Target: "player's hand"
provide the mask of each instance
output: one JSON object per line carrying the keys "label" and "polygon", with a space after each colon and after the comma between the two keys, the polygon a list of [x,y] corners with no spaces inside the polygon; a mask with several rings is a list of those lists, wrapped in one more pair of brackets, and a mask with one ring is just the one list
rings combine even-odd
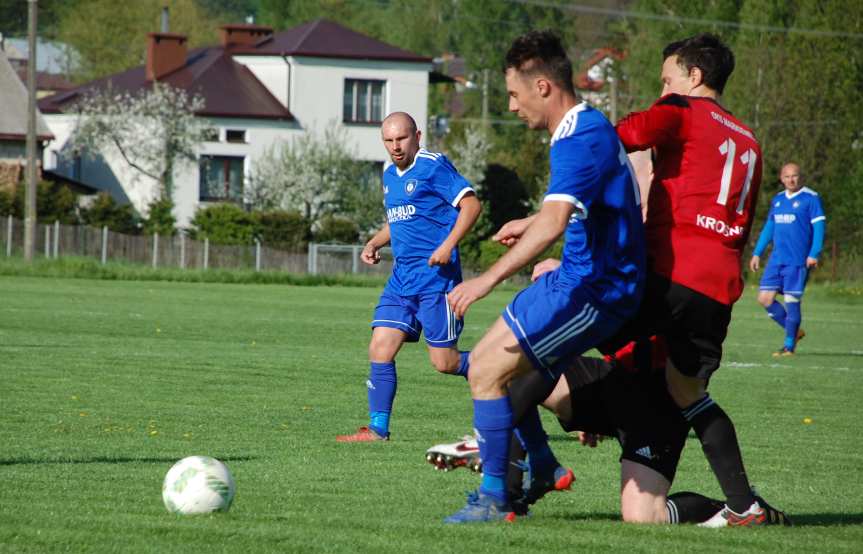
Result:
{"label": "player's hand", "polygon": [[370,242],[368,242],[364,247],[361,253],[360,257],[362,261],[368,265],[375,265],[379,263],[381,259],[379,248]]}
{"label": "player's hand", "polygon": [[534,266],[531,277],[531,281],[536,281],[539,277],[545,273],[556,270],[561,264],[560,260],[553,258],[547,258]]}
{"label": "player's hand", "polygon": [[757,272],[759,270],[760,266],[760,257],[755,255],[753,255],[750,261],[749,266],[750,270],[753,272]]}
{"label": "player's hand", "polygon": [[510,247],[517,243],[520,238],[524,233],[533,219],[529,217],[520,219],[512,220],[503,225],[491,239],[502,244],[505,246]]}
{"label": "player's hand", "polygon": [[481,276],[462,282],[447,294],[448,301],[456,317],[463,318],[470,305],[489,294],[494,287],[494,283],[481,275]]}
{"label": "player's hand", "polygon": [[601,435],[586,432],[578,431],[577,433],[579,442],[583,445],[588,447],[593,448],[597,447],[598,443],[602,441],[605,437]]}
{"label": "player's hand", "polygon": [[818,266],[818,260],[815,258],[807,257],[806,261],[806,265],[807,269],[817,268]]}
{"label": "player's hand", "polygon": [[452,248],[444,244],[442,244],[435,250],[428,260],[428,266],[445,265],[451,262]]}

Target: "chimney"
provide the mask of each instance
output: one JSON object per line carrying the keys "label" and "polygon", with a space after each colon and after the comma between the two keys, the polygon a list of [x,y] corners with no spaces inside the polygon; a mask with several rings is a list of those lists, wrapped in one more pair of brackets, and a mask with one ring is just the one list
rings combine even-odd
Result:
{"label": "chimney", "polygon": [[271,37],[274,30],[270,27],[253,24],[228,24],[220,27],[221,43],[224,48],[240,46],[253,46],[265,39]]}
{"label": "chimney", "polygon": [[179,34],[165,33],[148,33],[148,39],[146,65],[146,79],[150,81],[157,80],[185,65],[187,56],[187,37]]}
{"label": "chimney", "polygon": [[160,33],[170,33],[169,24],[169,9],[167,6],[163,6],[161,14],[161,20]]}

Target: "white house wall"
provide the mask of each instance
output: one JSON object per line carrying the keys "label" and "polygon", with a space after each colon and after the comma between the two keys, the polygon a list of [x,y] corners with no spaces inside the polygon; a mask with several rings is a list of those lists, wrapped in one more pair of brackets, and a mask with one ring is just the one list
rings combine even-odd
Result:
{"label": "white house wall", "polygon": [[282,105],[287,106],[290,77],[288,61],[283,56],[233,56],[233,60],[238,63],[247,67],[255,76]]}
{"label": "white house wall", "polygon": [[[304,129],[312,129],[320,133],[331,122],[342,123],[342,107],[345,79],[386,80],[384,112],[405,111],[416,119],[419,129],[425,134],[427,121],[428,73],[431,64],[304,57],[288,57],[292,70],[289,109]],[[382,144],[378,124],[344,123],[346,143],[356,151],[359,160],[386,162],[388,158]]]}
{"label": "white house wall", "polygon": [[[424,135],[426,130],[429,64],[300,57],[244,56],[236,60],[243,64],[281,101],[287,101],[287,107],[297,120],[291,121],[260,119],[208,118],[214,128],[219,129],[221,141],[202,143],[198,150],[199,155],[241,156],[245,158],[244,171],[247,177],[254,169],[255,164],[268,148],[280,141],[291,141],[306,131],[314,132],[321,136],[328,125],[335,124],[343,130],[345,141],[360,161],[389,162],[386,151],[382,144],[378,125],[346,123],[342,122],[342,105],[345,79],[369,79],[386,81],[384,112],[403,111],[412,114]],[[80,173],[75,175],[73,157],[64,148],[75,126],[76,114],[46,114],[45,119],[55,138],[45,149],[43,161],[45,167],[111,193],[118,201],[131,203],[138,213],[146,215],[147,208],[158,192],[157,182],[144,176],[129,166],[116,152],[94,159],[85,156],[80,163]],[[176,168],[174,197],[175,207],[174,214],[179,227],[187,227],[199,206],[199,172],[197,163],[184,164]],[[224,142],[227,129],[246,130],[246,144]]]}

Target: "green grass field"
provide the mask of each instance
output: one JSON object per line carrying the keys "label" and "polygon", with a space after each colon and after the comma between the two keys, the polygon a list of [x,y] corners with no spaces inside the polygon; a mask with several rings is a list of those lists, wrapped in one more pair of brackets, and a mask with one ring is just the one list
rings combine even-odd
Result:
{"label": "green grass field", "polygon": [[[566,438],[550,417],[545,420],[560,458],[576,469],[575,492],[551,495],[516,525],[443,526],[441,519],[463,505],[463,492],[476,487],[479,477],[466,471],[435,473],[422,456],[433,443],[453,440],[470,430],[472,409],[464,380],[435,374],[421,346],[408,345],[398,358],[400,380],[390,443],[342,445],[333,436],[365,423],[368,321],[379,292],[374,288],[315,287],[0,277],[0,551],[5,552],[423,552],[519,551],[714,552],[720,551],[825,552],[863,550],[863,445],[859,433],[863,395],[863,297],[812,289],[803,307],[807,336],[795,358],[776,360],[769,354],[781,344],[781,331],[764,316],[750,289],[735,311],[724,363],[710,388],[735,421],[750,477],[765,497],[794,517],[796,528],[712,531],[688,526],[629,526],[618,523],[618,446],[610,440],[591,451]],[[190,454],[210,454],[228,463],[237,483],[237,496],[229,514],[184,518],[168,514],[161,503],[161,481],[174,461]],[[674,488],[719,496],[719,489],[695,440],[690,439]],[[471,347],[513,293],[500,291],[472,308],[461,344]]]}

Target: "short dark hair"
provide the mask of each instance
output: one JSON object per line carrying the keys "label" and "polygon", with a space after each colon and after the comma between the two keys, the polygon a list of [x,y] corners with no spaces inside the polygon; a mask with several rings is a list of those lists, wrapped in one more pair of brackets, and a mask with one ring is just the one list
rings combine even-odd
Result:
{"label": "short dark hair", "polygon": [[703,33],[685,39],[668,44],[663,51],[663,61],[674,55],[678,57],[678,64],[689,72],[695,67],[701,70],[704,84],[721,94],[735,66],[735,60],[734,55],[730,48],[722,42],[720,38],[710,33]]}
{"label": "short dark hair", "polygon": [[560,39],[552,30],[532,31],[515,39],[506,55],[503,71],[512,68],[527,75],[543,75],[569,94],[574,94],[572,66]]}

